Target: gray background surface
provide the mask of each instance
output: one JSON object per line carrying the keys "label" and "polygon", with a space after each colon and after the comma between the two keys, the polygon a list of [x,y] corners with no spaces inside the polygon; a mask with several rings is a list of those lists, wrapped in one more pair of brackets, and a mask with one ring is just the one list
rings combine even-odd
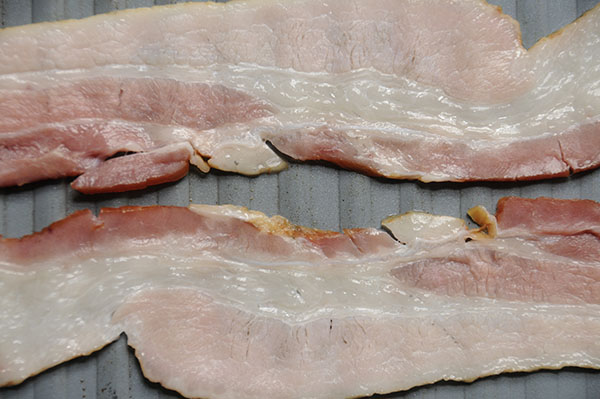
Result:
{"label": "gray background surface", "polygon": [[[327,166],[315,164],[293,164],[282,173],[251,178],[213,171],[206,176],[194,169],[181,181],[133,193],[88,197],[83,196],[69,189],[67,180],[31,184],[20,188],[0,189],[0,234],[9,237],[18,237],[38,230],[78,209],[89,208],[96,211],[103,207],[162,204],[186,206],[191,203],[243,205],[270,214],[281,214],[295,223],[307,226],[335,230],[351,227],[377,227],[385,216],[415,210],[464,217],[471,206],[481,204],[493,211],[499,197],[510,195],[529,197],[586,198],[600,201],[600,170],[551,181],[527,183],[424,184],[377,179]],[[90,356],[71,361],[34,377],[17,387],[0,389],[0,398],[105,399],[145,398],[150,399],[180,397],[144,379],[137,362],[123,335],[119,340]],[[384,396],[384,398],[600,398],[600,371],[569,368],[559,371],[509,374],[482,379],[471,384],[444,382]],[[112,10],[176,2],[166,0],[0,0],[1,24],[7,26],[70,18],[79,18]],[[525,46],[529,47],[541,37],[559,29],[596,4],[599,0],[493,0],[520,22]]]}

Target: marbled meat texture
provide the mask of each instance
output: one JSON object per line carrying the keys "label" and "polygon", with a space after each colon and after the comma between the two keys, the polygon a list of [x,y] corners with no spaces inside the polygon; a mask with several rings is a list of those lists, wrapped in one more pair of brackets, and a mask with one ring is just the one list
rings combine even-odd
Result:
{"label": "marbled meat texture", "polygon": [[505,198],[500,201],[496,220],[480,207],[470,213],[478,220],[486,220],[485,229],[468,230],[462,219],[417,213],[388,218],[383,223],[392,235],[377,229],[349,229],[343,233],[315,230],[289,224],[287,220],[232,206],[150,207],[127,207],[103,210],[97,217],[83,210],[28,237],[0,240],[0,385],[13,385],[54,365],[99,349],[125,332],[147,378],[190,397],[217,398],[344,398],[403,390],[441,380],[471,380],[496,373],[572,366],[600,368],[600,204],[591,201]]}

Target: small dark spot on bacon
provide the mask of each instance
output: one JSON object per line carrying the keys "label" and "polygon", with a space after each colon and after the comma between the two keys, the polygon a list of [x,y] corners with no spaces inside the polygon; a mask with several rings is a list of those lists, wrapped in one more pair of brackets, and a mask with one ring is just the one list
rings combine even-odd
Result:
{"label": "small dark spot on bacon", "polygon": [[118,101],[118,108],[121,108],[122,103],[122,99],[124,92],[123,88],[121,88],[119,92]]}

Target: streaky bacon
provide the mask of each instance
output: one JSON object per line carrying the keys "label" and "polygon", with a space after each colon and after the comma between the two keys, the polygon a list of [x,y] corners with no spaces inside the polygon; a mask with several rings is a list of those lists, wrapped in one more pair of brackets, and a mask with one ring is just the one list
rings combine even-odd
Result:
{"label": "streaky bacon", "polygon": [[125,332],[148,378],[190,397],[227,398],[312,398],[353,397],[396,391],[440,380],[470,380],[492,374],[569,366],[600,368],[600,237],[592,232],[596,227],[600,204],[583,200],[526,199],[512,197],[499,200],[497,230],[488,225],[495,219],[477,207],[477,219],[486,222],[489,234],[467,228],[461,219],[416,213],[387,218],[383,223],[392,235],[376,229],[351,229],[341,233],[296,226],[285,219],[233,206],[149,207],[104,208],[97,217],[87,210],[76,213],[35,234],[18,239],[0,238],[0,385],[13,385],[60,362],[95,351]]}
{"label": "streaky bacon", "polygon": [[[20,185],[36,180],[66,176],[111,174],[100,179],[97,188],[75,182],[72,187],[87,193],[130,190],[177,179],[185,174],[185,168],[156,161],[150,174],[139,174],[130,181],[119,181],[119,175],[130,176],[130,167],[145,168],[158,157],[127,155],[132,152],[153,152],[164,146],[187,143],[193,149],[190,158],[205,173],[211,168],[251,175],[282,170],[287,164],[270,146],[297,160],[322,160],[372,175],[425,181],[522,180],[560,177],[600,166],[600,101],[595,88],[600,80],[600,7],[594,9],[581,18],[527,51],[522,46],[518,24],[493,6],[478,0],[440,2],[429,0],[408,1],[328,0],[252,0],[219,4],[188,4],[120,12],[80,20],[2,29],[0,35],[0,186]],[[119,152],[129,160],[104,162]],[[73,149],[74,134],[84,135],[75,141],[84,145]],[[32,136],[39,145],[30,146]]]}

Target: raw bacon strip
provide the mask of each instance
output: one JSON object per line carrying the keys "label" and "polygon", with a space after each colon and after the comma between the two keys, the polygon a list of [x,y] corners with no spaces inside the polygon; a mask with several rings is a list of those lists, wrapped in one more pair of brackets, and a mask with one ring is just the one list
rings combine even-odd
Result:
{"label": "raw bacon strip", "polygon": [[[3,29],[0,34],[0,162],[9,173],[0,176],[0,187],[51,177],[77,175],[95,168],[115,153],[63,152],[67,138],[61,132],[68,127],[80,132],[93,119],[97,126],[110,125],[117,131],[136,130],[144,145],[123,146],[126,152],[151,151],[166,145],[187,141],[206,172],[209,167],[250,175],[281,170],[286,163],[265,143],[269,142],[279,151],[299,160],[322,160],[374,175],[430,181],[521,180],[563,176],[599,166],[600,98],[596,85],[600,80],[600,7],[527,51],[522,46],[517,23],[494,7],[478,0],[444,1],[385,1],[251,0],[217,4],[188,4],[120,12],[81,20]],[[49,127],[62,145],[25,151],[25,146],[3,144],[3,136],[9,133],[12,141],[28,140],[29,134],[48,135]],[[116,174],[106,180],[117,182]],[[49,166],[27,167],[35,163]]]}
{"label": "raw bacon strip", "polygon": [[[285,219],[231,206],[129,207],[102,210],[98,218],[83,210],[31,236],[0,241],[0,385],[11,385],[56,364],[96,350],[125,332],[148,378],[191,397],[224,398],[317,398],[354,397],[401,390],[440,380],[470,380],[490,374],[569,366],[600,367],[600,240],[596,235],[578,232],[593,226],[600,204],[586,201],[502,199],[495,238],[475,230],[469,231],[459,219],[414,213],[387,219],[383,224],[406,245],[375,229],[348,229],[344,234],[294,226]],[[543,224],[554,223],[548,209],[559,209],[577,219],[577,232],[545,233],[532,224],[504,229],[503,224],[519,214],[520,208],[543,216]],[[494,224],[494,218],[478,207],[476,218]],[[563,215],[555,213],[556,224],[567,223]]]}

